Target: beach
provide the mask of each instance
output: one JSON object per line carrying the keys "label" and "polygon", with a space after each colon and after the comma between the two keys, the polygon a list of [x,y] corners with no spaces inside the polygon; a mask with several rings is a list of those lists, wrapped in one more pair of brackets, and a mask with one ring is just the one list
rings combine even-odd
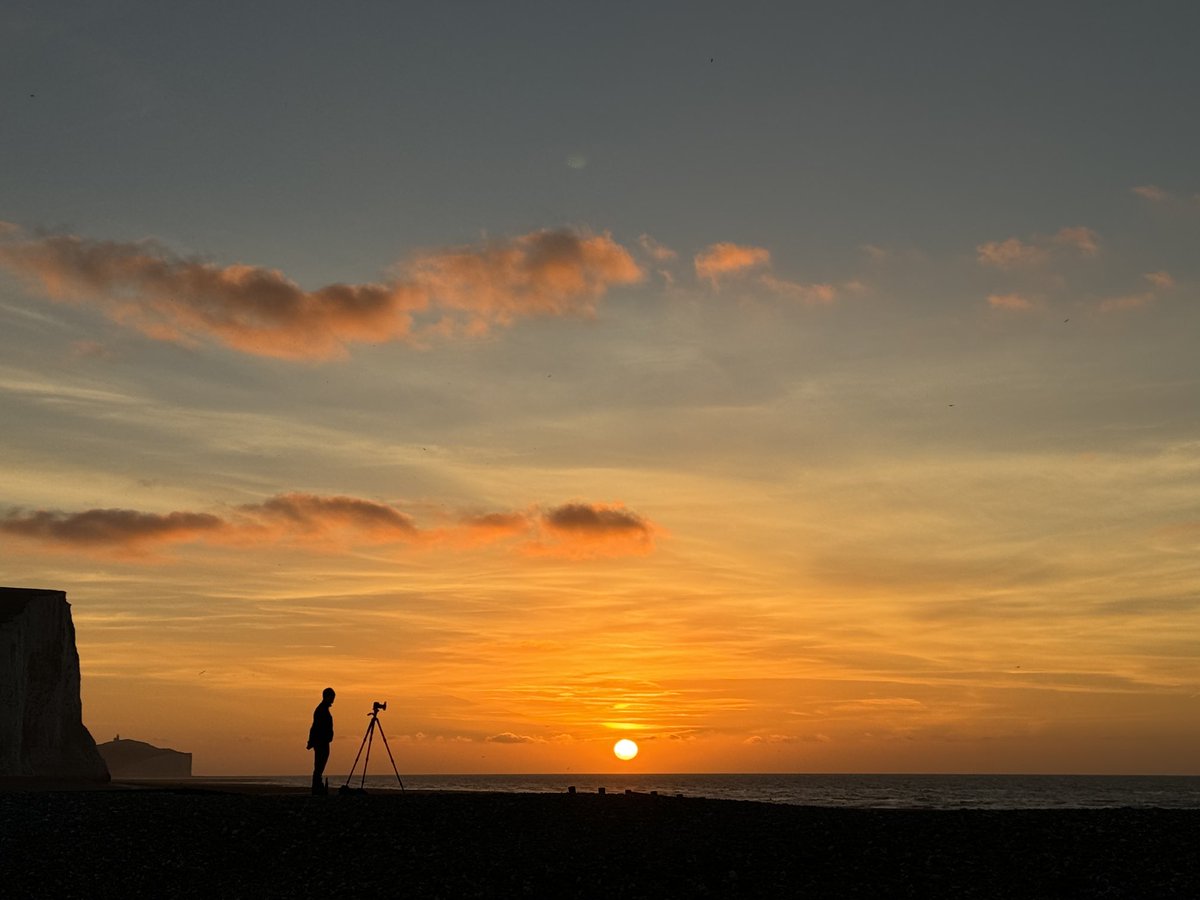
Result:
{"label": "beach", "polygon": [[1200,892],[1200,811],[1152,809],[1060,810],[876,810],[821,808],[641,794],[419,792],[314,798],[298,791],[207,784],[202,790],[182,785],[116,785],[106,790],[6,790],[0,793],[0,882],[11,897],[165,897],[400,896],[457,897],[524,896],[630,897],[723,896],[1185,897]]}

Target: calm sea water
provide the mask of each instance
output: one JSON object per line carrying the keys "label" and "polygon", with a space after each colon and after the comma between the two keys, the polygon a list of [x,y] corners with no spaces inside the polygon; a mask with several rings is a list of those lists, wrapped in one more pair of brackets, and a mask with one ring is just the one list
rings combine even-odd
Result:
{"label": "calm sea water", "polygon": [[[596,775],[401,775],[408,790],[492,791],[520,793],[562,793],[572,784],[580,792],[594,793],[602,786],[610,793],[657,791],[661,794],[770,802],[799,805],[872,808],[1002,809],[1143,807],[1200,808],[1200,776],[864,775],[748,775],[732,774],[680,775],[674,774]],[[308,776],[267,776],[211,779],[307,787]],[[369,775],[365,787],[379,791],[400,790],[394,775]],[[328,777],[331,788],[344,783],[345,775]]]}

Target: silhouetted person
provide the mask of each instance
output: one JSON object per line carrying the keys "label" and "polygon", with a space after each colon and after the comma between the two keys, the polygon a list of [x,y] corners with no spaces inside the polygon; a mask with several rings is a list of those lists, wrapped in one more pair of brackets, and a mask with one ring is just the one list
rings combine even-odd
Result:
{"label": "silhouetted person", "polygon": [[332,716],[330,710],[336,696],[333,688],[325,688],[322,694],[322,702],[315,708],[306,749],[314,750],[314,768],[312,780],[312,794],[321,795],[325,793],[322,780],[322,776],[330,754],[330,745],[334,737]]}

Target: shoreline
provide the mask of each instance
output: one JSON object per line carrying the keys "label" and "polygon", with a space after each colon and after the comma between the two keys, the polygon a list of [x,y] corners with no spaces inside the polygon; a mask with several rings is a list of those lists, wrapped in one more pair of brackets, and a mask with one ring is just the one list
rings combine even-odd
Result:
{"label": "shoreline", "polygon": [[1197,896],[1200,892],[1199,810],[1151,809],[997,810],[850,809],[640,794],[527,794],[439,791],[370,792],[366,795],[311,797],[301,789],[232,784],[117,782],[106,790],[0,791],[0,882],[15,896],[268,897],[338,892],[346,896],[699,896],[913,896],[1002,897]]}

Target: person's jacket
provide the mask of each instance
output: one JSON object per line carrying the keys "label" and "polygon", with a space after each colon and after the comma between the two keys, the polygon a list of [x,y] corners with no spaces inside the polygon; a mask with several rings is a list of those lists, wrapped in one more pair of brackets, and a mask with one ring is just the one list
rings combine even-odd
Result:
{"label": "person's jacket", "polygon": [[314,709],[313,721],[309,734],[309,744],[330,744],[334,737],[332,716],[328,705],[323,702]]}

